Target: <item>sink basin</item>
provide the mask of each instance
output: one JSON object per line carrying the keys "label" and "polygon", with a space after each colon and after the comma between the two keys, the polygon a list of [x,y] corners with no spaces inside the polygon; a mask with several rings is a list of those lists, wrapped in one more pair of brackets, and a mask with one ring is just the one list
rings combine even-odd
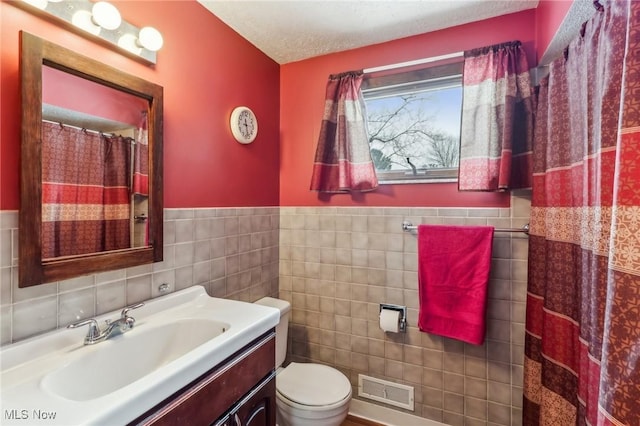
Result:
{"label": "sink basin", "polygon": [[[147,301],[145,305],[130,313],[136,319],[135,328],[123,334],[93,345],[83,345],[86,328],[60,329],[0,348],[0,404],[3,416],[0,422],[4,426],[30,424],[51,426],[128,424],[181,389],[190,384],[256,339],[273,329],[279,323],[279,311],[273,308],[232,300],[210,297],[202,286],[194,286],[186,289]],[[95,318],[99,322],[120,317],[120,309]]]}
{"label": "sink basin", "polygon": [[46,375],[41,383],[45,390],[61,397],[75,401],[83,401],[97,398],[116,391],[189,352],[195,348],[229,330],[230,325],[219,321],[203,319],[181,319],[163,326],[145,329],[138,327],[127,333],[93,346],[91,351],[60,369]]}

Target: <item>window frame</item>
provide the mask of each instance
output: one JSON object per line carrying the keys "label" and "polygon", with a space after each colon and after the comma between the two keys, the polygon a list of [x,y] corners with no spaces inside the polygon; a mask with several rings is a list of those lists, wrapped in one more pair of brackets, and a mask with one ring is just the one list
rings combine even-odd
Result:
{"label": "window frame", "polygon": [[[361,88],[365,105],[368,97],[373,100],[377,96],[384,95],[386,91],[398,96],[404,94],[423,91],[419,88],[443,86],[441,88],[451,87],[452,82],[458,82],[462,87],[463,60],[458,60],[454,62],[415,69],[403,72],[383,72],[370,75],[365,75]],[[458,181],[458,168],[417,169],[417,174],[415,174],[400,170],[388,171],[375,169],[380,184],[442,183]],[[462,102],[460,108],[462,109]]]}

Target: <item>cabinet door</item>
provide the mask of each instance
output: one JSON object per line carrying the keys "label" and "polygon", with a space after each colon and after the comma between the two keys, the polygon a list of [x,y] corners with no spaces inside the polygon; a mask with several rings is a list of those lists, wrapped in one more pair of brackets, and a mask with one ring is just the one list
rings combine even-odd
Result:
{"label": "cabinet door", "polygon": [[217,419],[221,420],[223,426],[233,426],[233,416],[224,423],[226,417],[234,407],[238,407],[237,403],[253,393],[259,384],[265,383],[265,379],[274,375],[275,353],[275,332],[269,332],[235,354],[222,364],[214,368],[196,380],[131,423],[130,426],[196,426],[209,425]]}
{"label": "cabinet door", "polygon": [[240,401],[230,414],[234,426],[275,426],[276,418],[276,408],[275,395],[276,391],[275,384],[275,372],[262,381],[259,385]]}
{"label": "cabinet door", "polygon": [[228,412],[224,417],[215,422],[212,426],[235,426],[234,420],[232,418]]}

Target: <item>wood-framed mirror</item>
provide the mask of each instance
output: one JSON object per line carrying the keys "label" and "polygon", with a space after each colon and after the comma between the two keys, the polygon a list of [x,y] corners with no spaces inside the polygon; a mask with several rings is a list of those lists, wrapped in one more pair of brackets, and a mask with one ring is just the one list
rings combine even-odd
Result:
{"label": "wood-framed mirror", "polygon": [[[162,131],[163,87],[116,69],[25,32],[21,32],[20,68],[22,105],[19,234],[19,288],[68,279],[79,276],[162,261],[163,252]],[[101,110],[118,111],[121,117],[115,118]],[[90,105],[77,109],[72,107],[74,96],[77,103]],[[55,92],[66,101],[55,101]]]}

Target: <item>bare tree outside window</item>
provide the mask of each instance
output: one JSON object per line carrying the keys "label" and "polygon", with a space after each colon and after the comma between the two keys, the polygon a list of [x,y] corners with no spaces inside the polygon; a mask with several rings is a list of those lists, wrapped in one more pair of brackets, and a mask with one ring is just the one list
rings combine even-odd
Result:
{"label": "bare tree outside window", "polygon": [[[429,89],[428,84],[423,83],[418,90],[412,91],[405,89],[396,94],[388,88],[363,93],[366,102],[369,139],[372,158],[382,180],[397,179],[428,179],[429,171],[444,169],[456,171],[459,161],[460,122],[462,90],[460,84],[456,84]],[[449,173],[441,177],[456,176]]]}

